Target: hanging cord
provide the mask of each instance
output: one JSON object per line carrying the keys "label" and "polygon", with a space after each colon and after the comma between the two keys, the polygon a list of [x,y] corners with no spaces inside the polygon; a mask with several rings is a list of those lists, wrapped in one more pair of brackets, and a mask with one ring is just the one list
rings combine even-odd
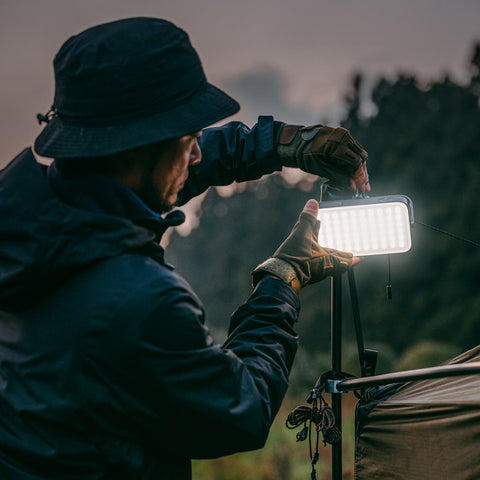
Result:
{"label": "hanging cord", "polygon": [[388,279],[386,287],[387,298],[390,300],[391,300],[393,295],[392,292],[391,273],[391,258],[390,254],[387,255],[388,259]]}
{"label": "hanging cord", "polygon": [[415,224],[418,224],[430,229],[436,231],[445,235],[464,242],[472,245],[478,247],[480,247],[480,243],[474,241],[458,235],[449,232],[441,229],[437,227],[427,224],[416,219],[415,220]]}
{"label": "hanging cord", "polygon": [[[434,226],[425,223],[415,218],[415,223],[452,238],[463,242],[476,247],[480,247],[480,243],[472,240],[452,233]],[[387,297],[390,301],[392,298],[391,270],[391,262],[390,255],[387,255],[388,259],[388,281],[386,287]]]}
{"label": "hanging cord", "polygon": [[[306,440],[307,436],[309,441],[309,451],[312,468],[311,473],[311,480],[316,480],[316,474],[315,466],[319,458],[319,440],[320,430],[322,433],[324,447],[327,443],[332,444],[340,440],[341,436],[341,432],[335,424],[335,416],[332,409],[323,398],[319,390],[314,390],[312,397],[312,407],[302,405],[295,408],[288,416],[286,420],[286,427],[293,430],[303,424],[303,429],[296,434],[296,440],[297,442]],[[315,424],[316,435],[315,444],[315,450],[313,453],[312,430],[312,423]]]}

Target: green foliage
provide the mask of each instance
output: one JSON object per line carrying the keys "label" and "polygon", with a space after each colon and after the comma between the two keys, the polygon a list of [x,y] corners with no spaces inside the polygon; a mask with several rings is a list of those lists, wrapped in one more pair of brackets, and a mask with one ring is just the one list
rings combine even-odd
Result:
{"label": "green foliage", "polygon": [[[480,114],[478,98],[469,86],[457,85],[447,78],[423,86],[414,76],[400,75],[394,80],[379,79],[370,95],[378,113],[370,118],[362,118],[359,91],[362,85],[362,74],[355,74],[351,93],[346,99],[351,103],[345,124],[369,152],[369,170],[375,195],[402,193],[412,197],[417,220],[478,241],[480,237],[478,202],[480,182]],[[467,349],[479,343],[480,333],[477,280],[480,252],[477,248],[416,224],[413,233],[413,247],[410,252],[392,257],[393,300],[386,300],[385,285],[388,271],[385,257],[367,258],[356,269],[361,311],[366,341],[387,344],[397,354],[421,340],[446,341]],[[206,305],[208,325],[216,332],[225,332],[230,314],[251,292],[249,271],[273,252],[289,232],[307,199],[319,197],[319,183],[313,184],[311,192],[290,186],[277,174],[248,185],[242,193],[224,199],[212,188],[203,204],[199,227],[187,238],[174,237],[166,256],[190,282]],[[302,312],[298,328],[303,347],[309,352],[329,352],[329,281],[306,288],[301,294]],[[349,302],[345,297],[345,333],[347,341],[353,339]],[[472,74],[478,76],[478,65],[472,67]],[[472,59],[478,63],[478,48]],[[216,340],[222,341],[225,336],[219,335]]]}
{"label": "green foliage", "polygon": [[447,343],[431,341],[423,341],[407,349],[398,360],[395,366],[394,370],[399,371],[434,366],[439,365],[461,353],[458,347]]}
{"label": "green foliage", "polygon": [[[480,119],[479,100],[472,88],[458,85],[447,79],[421,86],[413,76],[401,75],[395,80],[379,79],[372,93],[372,99],[379,113],[367,120],[357,117],[355,103],[345,124],[351,127],[352,134],[369,150],[369,170],[376,194],[405,193],[413,199],[416,219],[476,241],[480,240],[480,226],[478,211],[478,196],[480,192]],[[480,335],[478,324],[478,271],[480,252],[478,248],[440,234],[416,223],[413,235],[413,248],[410,253],[392,258],[394,286],[394,299],[389,307],[372,301],[372,284],[363,278],[358,280],[366,315],[366,328],[375,332],[372,340],[390,343],[398,352],[422,339],[452,342],[465,350],[479,343]],[[479,45],[472,60],[478,62]],[[378,313],[383,319],[381,323],[373,319]],[[471,70],[478,75],[478,65]]]}

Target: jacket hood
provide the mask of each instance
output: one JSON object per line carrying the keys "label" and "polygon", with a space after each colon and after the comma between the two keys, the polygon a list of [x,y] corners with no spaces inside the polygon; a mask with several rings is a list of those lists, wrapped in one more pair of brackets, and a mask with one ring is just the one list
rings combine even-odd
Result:
{"label": "jacket hood", "polygon": [[163,252],[158,243],[159,236],[170,226],[181,223],[180,212],[173,218],[146,218],[140,225],[127,218],[72,207],[60,200],[48,183],[46,177],[46,167],[37,163],[30,149],[25,149],[0,173],[0,310],[17,310],[28,306],[31,302],[59,284],[69,276],[96,261],[147,248]]}

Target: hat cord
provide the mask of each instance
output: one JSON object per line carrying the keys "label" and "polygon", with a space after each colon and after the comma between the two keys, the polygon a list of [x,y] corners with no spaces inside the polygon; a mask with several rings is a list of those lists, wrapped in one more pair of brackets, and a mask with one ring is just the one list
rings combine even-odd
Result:
{"label": "hat cord", "polygon": [[57,111],[55,107],[53,105],[46,114],[37,113],[36,117],[40,125],[43,123],[49,123],[49,122],[53,117],[57,115]]}

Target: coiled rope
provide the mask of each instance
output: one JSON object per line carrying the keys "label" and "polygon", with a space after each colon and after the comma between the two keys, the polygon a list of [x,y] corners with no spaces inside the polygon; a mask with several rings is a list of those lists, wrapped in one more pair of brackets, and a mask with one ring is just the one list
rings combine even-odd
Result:
{"label": "coiled rope", "polygon": [[[286,420],[286,427],[293,430],[303,424],[303,428],[296,435],[296,442],[304,441],[308,436],[310,457],[312,467],[311,476],[312,480],[316,480],[316,473],[315,466],[319,457],[319,440],[320,430],[322,433],[324,447],[327,443],[332,444],[341,439],[341,432],[335,424],[335,416],[333,411],[324,399],[319,391],[314,391],[312,397],[312,407],[303,405],[297,407],[291,411]],[[316,433],[315,450],[313,453],[312,442],[312,422],[315,426]]]}

